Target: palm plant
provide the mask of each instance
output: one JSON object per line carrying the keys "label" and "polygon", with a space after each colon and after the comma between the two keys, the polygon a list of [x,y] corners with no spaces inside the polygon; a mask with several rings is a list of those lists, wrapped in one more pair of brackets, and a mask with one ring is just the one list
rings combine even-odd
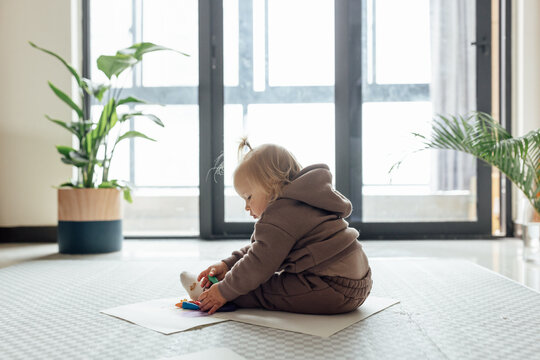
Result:
{"label": "palm plant", "polygon": [[[55,94],[77,114],[77,120],[67,122],[44,115],[47,119],[71,132],[77,139],[78,149],[71,146],[57,145],[57,150],[62,156],[61,161],[78,169],[78,178],[75,182],[71,181],[61,184],[60,187],[88,188],[119,188],[123,190],[125,199],[131,203],[130,187],[125,183],[116,179],[109,179],[109,169],[117,144],[125,139],[134,138],[141,138],[153,141],[155,140],[138,131],[118,131],[114,136],[111,130],[132,118],[145,118],[149,119],[159,126],[164,127],[163,123],[157,116],[139,111],[132,111],[119,114],[118,107],[125,104],[145,103],[145,101],[129,96],[121,99],[122,87],[114,88],[112,85],[123,71],[132,68],[142,60],[143,55],[151,52],[171,49],[148,42],[135,44],[127,48],[119,50],[115,55],[109,56],[102,55],[97,60],[97,66],[106,76],[110,82],[106,84],[96,83],[83,77],[69,64],[62,57],[51,51],[40,47],[29,41],[31,46],[56,58],[64,65],[74,78],[79,88],[79,96],[81,100],[85,93],[91,98],[95,98],[103,107],[99,120],[95,122],[90,119],[90,115],[66,94],[49,81],[49,86]],[[101,180],[95,175],[98,167],[102,168]],[[183,55],[189,55],[179,52]]]}
{"label": "palm plant", "polygon": [[[540,215],[540,129],[534,130],[521,137],[513,137],[488,114],[480,112],[476,112],[467,117],[457,116],[437,116],[433,122],[431,134],[427,136],[416,133],[412,134],[421,139],[425,147],[417,151],[429,149],[439,149],[456,150],[470,154],[480,159],[499,170],[520,189],[536,211]],[[402,160],[391,167],[390,172],[400,166]]]}

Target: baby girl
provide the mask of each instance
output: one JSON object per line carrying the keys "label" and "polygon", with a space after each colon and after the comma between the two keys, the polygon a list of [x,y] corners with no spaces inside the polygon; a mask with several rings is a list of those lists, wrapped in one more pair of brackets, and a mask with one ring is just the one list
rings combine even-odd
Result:
{"label": "baby girl", "polygon": [[[249,245],[233,252],[231,256],[209,267],[197,276],[182,273],[182,282],[192,299],[201,301],[201,309],[212,314],[229,301],[241,308],[260,308],[301,313],[320,314],[333,314],[349,312],[356,309],[366,300],[372,287],[371,272],[368,260],[358,240],[359,233],[344,220],[353,212],[351,202],[332,187],[332,176],[327,165],[317,164],[302,168],[292,154],[280,145],[267,144],[252,148],[247,139],[243,139],[239,149],[240,154],[247,147],[248,151],[242,158],[234,173],[234,188],[245,201],[245,208],[256,221]],[[214,285],[207,279],[213,275],[220,281]]]}

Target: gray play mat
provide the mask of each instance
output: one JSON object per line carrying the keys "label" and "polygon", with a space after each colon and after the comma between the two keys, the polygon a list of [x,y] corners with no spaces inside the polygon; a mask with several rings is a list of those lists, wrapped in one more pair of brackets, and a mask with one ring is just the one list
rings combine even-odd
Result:
{"label": "gray play mat", "polygon": [[400,299],[401,303],[352,326],[327,339],[240,323],[226,322],[167,336],[100,313],[103,309],[147,300],[176,296],[180,291],[177,279],[180,271],[201,264],[162,262],[126,261],[56,260],[31,261],[0,270],[0,359],[152,359],[194,352],[213,347],[226,347],[249,359],[478,359],[540,359],[540,294],[467,261],[435,259],[371,259],[374,283],[373,295]]}

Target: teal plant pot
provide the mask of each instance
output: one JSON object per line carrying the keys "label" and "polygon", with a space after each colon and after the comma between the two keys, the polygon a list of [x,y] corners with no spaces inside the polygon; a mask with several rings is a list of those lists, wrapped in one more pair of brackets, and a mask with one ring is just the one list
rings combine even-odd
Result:
{"label": "teal plant pot", "polygon": [[111,221],[58,221],[58,238],[59,252],[65,254],[84,254],[105,253],[119,251],[122,249],[123,236],[122,235],[122,220],[115,220]]}

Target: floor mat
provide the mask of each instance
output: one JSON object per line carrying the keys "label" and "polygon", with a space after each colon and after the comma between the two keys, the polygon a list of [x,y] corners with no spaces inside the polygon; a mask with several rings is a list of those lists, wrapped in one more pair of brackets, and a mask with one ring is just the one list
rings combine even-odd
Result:
{"label": "floor mat", "polygon": [[400,303],[342,331],[336,336],[324,338],[229,321],[194,330],[166,336],[98,313],[102,309],[158,298],[176,297],[182,291],[177,277],[181,270],[201,265],[194,262],[173,263],[168,262],[74,260],[46,260],[23,263],[0,270],[0,353],[3,359],[26,358],[108,358],[153,359],[190,353],[218,347],[230,348],[247,359],[273,359],[296,358],[324,359],[333,358],[345,359],[418,358],[447,359],[490,358],[518,359],[533,358],[540,353],[540,313],[538,309],[540,294],[467,261],[435,259],[370,259],[374,284],[371,295],[399,299]]}

